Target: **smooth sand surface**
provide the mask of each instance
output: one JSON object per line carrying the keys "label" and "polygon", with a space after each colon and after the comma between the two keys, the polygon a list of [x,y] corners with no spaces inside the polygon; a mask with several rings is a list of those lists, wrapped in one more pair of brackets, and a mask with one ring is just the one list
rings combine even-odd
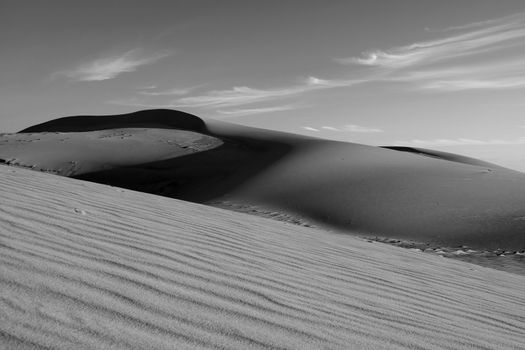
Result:
{"label": "smooth sand surface", "polygon": [[[178,154],[160,159],[150,156],[157,151],[154,143],[146,142],[129,152],[120,152],[118,158],[128,162],[125,167],[114,161],[106,169],[75,175],[79,178],[201,203],[217,203],[224,202],[256,206],[272,211],[285,213],[322,227],[360,235],[409,239],[441,246],[454,247],[464,245],[478,249],[525,251],[525,174],[470,158],[426,150],[396,150],[344,142],[331,141],[207,120],[205,124],[196,117],[181,112],[165,110],[151,110],[120,116],[63,118],[33,127],[15,137],[28,138],[44,132],[71,131],[70,136],[85,128],[95,134],[108,132],[110,127],[133,128],[140,124],[142,128],[165,128],[175,142],[187,133],[208,138],[210,147],[194,154]],[[20,142],[14,146],[0,145],[0,159],[16,158],[24,164],[40,161],[42,167],[54,163],[44,156],[37,160],[30,142]],[[80,165],[93,157],[108,158],[115,146],[96,141],[98,152],[90,152],[86,147],[95,147],[95,143],[84,143],[85,148],[64,159]],[[142,164],[139,160],[150,159]]]}
{"label": "smooth sand surface", "polygon": [[192,131],[158,128],[127,128],[123,129],[105,129],[96,131],[78,132],[68,132],[5,134],[0,137],[0,158],[5,163],[66,176],[78,176],[83,174],[131,166],[187,156],[199,152],[219,147],[223,143],[220,139]]}
{"label": "smooth sand surface", "polygon": [[522,349],[525,336],[525,277],[377,243],[370,243],[348,235],[342,235],[157,196],[6,166],[0,166],[0,347],[9,349],[351,349]]}

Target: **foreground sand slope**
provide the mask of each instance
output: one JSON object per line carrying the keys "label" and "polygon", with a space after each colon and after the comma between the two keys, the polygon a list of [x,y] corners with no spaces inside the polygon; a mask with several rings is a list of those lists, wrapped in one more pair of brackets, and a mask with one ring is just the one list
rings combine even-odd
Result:
{"label": "foreground sand slope", "polygon": [[[127,115],[62,118],[29,128],[23,133],[0,138],[13,140],[0,144],[0,159],[17,159],[18,163],[32,166],[36,163],[45,168],[56,168],[74,161],[79,168],[74,175],[80,178],[201,203],[233,203],[257,206],[266,210],[288,213],[304,221],[320,226],[361,235],[410,239],[435,245],[453,247],[465,245],[477,249],[525,251],[525,174],[473,159],[435,151],[412,149],[395,150],[344,142],[338,142],[229,124],[210,120],[205,122],[193,115],[171,110],[148,110]],[[152,137],[158,134],[159,138],[180,145],[183,139],[204,140],[197,152],[191,153],[165,143],[155,143]],[[135,147],[128,147],[127,138],[110,142],[100,137],[117,130],[127,133],[138,128],[144,132],[134,134]],[[52,141],[24,142],[30,139],[50,137],[46,132],[65,132],[74,140],[51,147]],[[166,129],[153,135],[146,131],[155,130]],[[92,166],[98,160],[104,167]],[[94,135],[87,142],[85,134]],[[87,133],[78,130],[92,130]]]}
{"label": "foreground sand slope", "polygon": [[7,349],[51,348],[56,349],[443,349],[522,349],[525,335],[525,277],[335,234],[176,200],[5,166],[0,167],[0,347]]}

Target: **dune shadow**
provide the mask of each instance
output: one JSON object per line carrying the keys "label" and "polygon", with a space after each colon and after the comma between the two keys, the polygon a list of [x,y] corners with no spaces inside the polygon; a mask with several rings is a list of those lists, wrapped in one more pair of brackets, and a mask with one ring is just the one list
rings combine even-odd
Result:
{"label": "dune shadow", "polygon": [[152,162],[81,174],[73,177],[78,179],[115,186],[188,201],[203,203],[225,195],[241,185],[253,176],[255,176],[288,153],[291,147],[285,144],[276,142],[262,142],[242,140],[233,140],[223,139],[223,145],[212,149],[165,160]]}
{"label": "dune shadow", "polygon": [[60,118],[32,126],[21,131],[18,133],[59,132],[81,132],[123,128],[159,128],[189,130],[199,132],[206,131],[206,123],[200,118],[191,114],[179,111],[166,109],[153,109],[118,115],[88,116],[73,116]]}

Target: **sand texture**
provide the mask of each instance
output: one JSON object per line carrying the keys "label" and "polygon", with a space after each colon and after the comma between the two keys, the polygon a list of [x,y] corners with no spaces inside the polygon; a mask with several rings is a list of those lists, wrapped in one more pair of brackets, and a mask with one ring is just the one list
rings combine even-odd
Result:
{"label": "sand texture", "polygon": [[0,166],[0,348],[5,349],[501,349],[522,349],[525,336],[525,277],[338,234],[234,212],[13,167]]}

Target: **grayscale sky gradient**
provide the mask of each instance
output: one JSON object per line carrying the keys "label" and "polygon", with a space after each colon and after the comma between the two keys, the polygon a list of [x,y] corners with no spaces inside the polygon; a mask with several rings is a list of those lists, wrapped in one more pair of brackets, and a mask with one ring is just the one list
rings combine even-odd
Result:
{"label": "grayscale sky gradient", "polygon": [[525,1],[454,0],[280,1],[222,0],[122,1],[0,0],[0,132],[12,132],[54,118],[71,115],[124,113],[147,108],[174,108],[207,117],[248,125],[340,140],[376,145],[404,145],[436,149],[473,156],[525,171]]}

